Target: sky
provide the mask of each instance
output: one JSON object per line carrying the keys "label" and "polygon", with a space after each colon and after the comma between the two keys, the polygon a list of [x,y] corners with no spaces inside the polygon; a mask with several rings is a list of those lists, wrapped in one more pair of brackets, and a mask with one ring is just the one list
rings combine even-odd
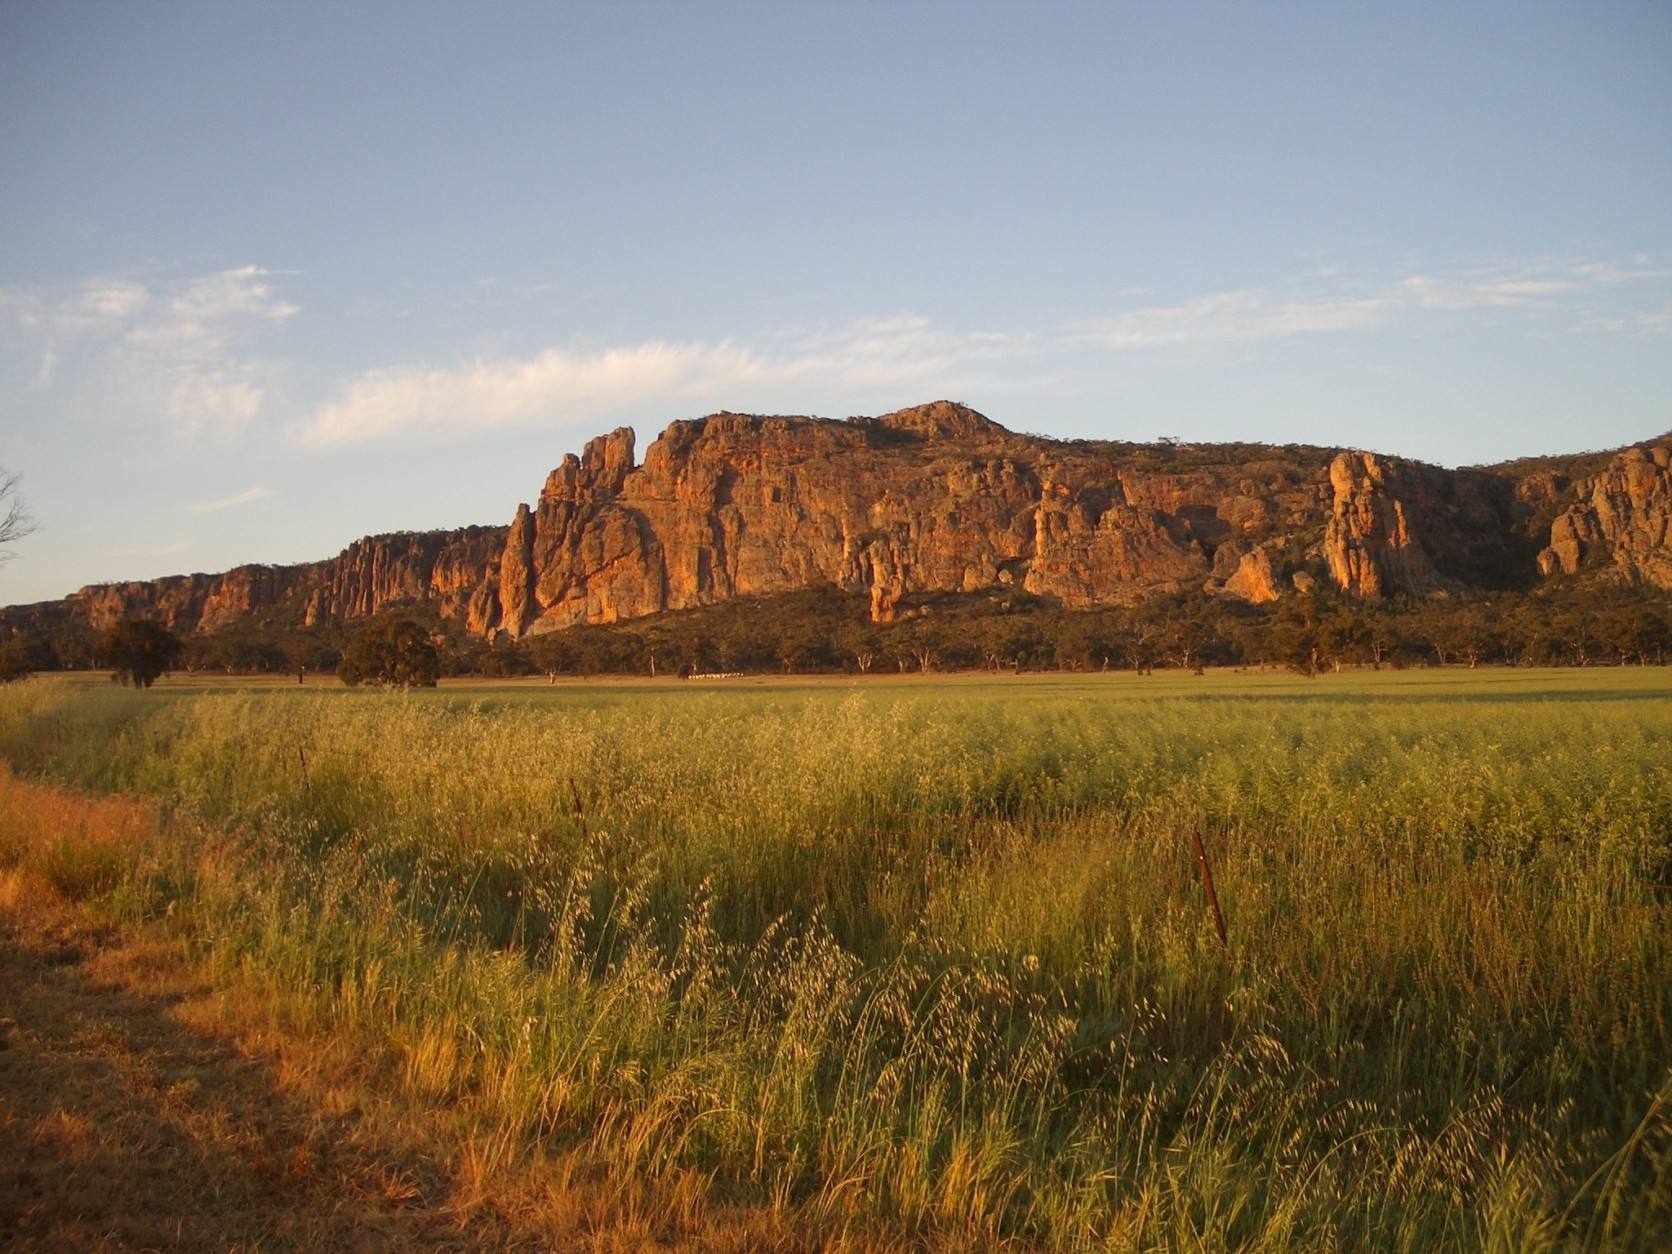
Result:
{"label": "sky", "polygon": [[643,449],[668,422],[721,410],[848,417],[949,397],[1018,430],[1066,438],[1250,440],[1364,447],[1454,465],[1621,445],[1672,429],[1672,5],[1660,0],[1377,5],[1140,3],[440,4],[75,3],[0,2],[0,454],[39,526],[0,568],[0,604],[58,598],[87,583],[329,557],[363,533],[507,522],[562,457],[597,432],[631,424]]}

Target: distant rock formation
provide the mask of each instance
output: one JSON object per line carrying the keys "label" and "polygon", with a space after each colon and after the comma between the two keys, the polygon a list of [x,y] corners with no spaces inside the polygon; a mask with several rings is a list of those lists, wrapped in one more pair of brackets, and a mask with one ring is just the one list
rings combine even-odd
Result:
{"label": "distant rock formation", "polygon": [[1602,472],[1573,485],[1578,500],[1558,515],[1551,527],[1549,544],[1537,557],[1542,574],[1576,574],[1591,563],[1627,581],[1672,589],[1672,441],[1622,449]]}
{"label": "distant rock formation", "polygon": [[[1225,580],[1224,592],[1256,604],[1268,603],[1279,599],[1280,592],[1272,558],[1262,545],[1245,552],[1240,552],[1240,546],[1233,544],[1220,550],[1222,555],[1235,557],[1235,565]],[[1216,555],[1216,573],[1222,564]]]}
{"label": "distant rock formation", "polygon": [[94,629],[136,614],[159,617],[177,631],[210,632],[247,618],[301,626],[366,618],[393,604],[421,603],[473,634],[523,636],[825,584],[866,594],[875,621],[890,622],[913,594],[1015,588],[1074,607],[1121,603],[1188,589],[1265,604],[1326,578],[1355,598],[1420,597],[1585,573],[1672,589],[1672,438],[1622,450],[1597,473],[1569,478],[1561,458],[1453,471],[1374,453],[1303,446],[1152,444],[1052,440],[1012,433],[966,406],[942,401],[871,418],[836,420],[723,414],[672,423],[635,463],[635,433],[625,427],[594,439],[551,471],[534,506],[519,505],[509,526],[367,537],[327,562],[89,587],[50,607],[23,607]]}
{"label": "distant rock formation", "polygon": [[468,618],[483,583],[484,567],[505,547],[504,527],[473,527],[447,532],[397,533],[360,539],[333,560],[290,566],[248,565],[217,575],[198,574],[86,587],[60,604],[70,620],[97,631],[121,619],[138,616],[154,617],[178,632],[212,632],[275,611],[296,625],[311,626],[325,621],[367,618],[392,605],[417,601],[431,604],[445,618]]}

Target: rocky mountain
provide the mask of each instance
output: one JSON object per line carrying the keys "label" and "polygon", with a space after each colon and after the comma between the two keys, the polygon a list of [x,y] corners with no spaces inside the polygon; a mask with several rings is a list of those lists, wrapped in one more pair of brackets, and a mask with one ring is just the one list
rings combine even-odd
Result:
{"label": "rocky mountain", "polygon": [[1550,529],[1548,546],[1537,555],[1541,574],[1575,574],[1591,564],[1629,582],[1641,582],[1672,589],[1672,441],[1664,437],[1659,443],[1623,449],[1604,469],[1574,485],[1574,501],[1557,516]]}
{"label": "rocky mountain", "polygon": [[480,587],[484,569],[504,548],[506,528],[483,526],[443,532],[399,533],[358,539],[334,559],[292,566],[247,565],[219,574],[191,574],[151,580],[88,586],[61,601],[0,609],[0,625],[52,629],[67,625],[99,630],[125,617],[155,617],[177,632],[212,632],[252,618],[270,624],[305,626],[369,617],[391,605],[413,602],[430,603],[444,619],[468,616],[471,596]]}
{"label": "rocky mountain", "polygon": [[634,432],[625,427],[594,439],[551,471],[535,504],[519,506],[509,526],[367,537],[326,562],[88,587],[61,602],[3,612],[13,625],[44,618],[94,629],[133,614],[158,616],[176,631],[209,632],[247,618],[292,626],[365,618],[390,605],[421,602],[473,634],[521,636],[826,584],[867,594],[873,619],[886,623],[906,611],[914,594],[1016,588],[1072,607],[1122,603],[1183,589],[1265,603],[1324,579],[1356,598],[1445,595],[1578,575],[1672,588],[1672,434],[1600,459],[1528,459],[1498,467],[1450,470],[1364,451],[1291,446],[1061,441],[1014,433],[965,406],[942,401],[871,418],[836,420],[723,413],[670,425],[636,462]]}

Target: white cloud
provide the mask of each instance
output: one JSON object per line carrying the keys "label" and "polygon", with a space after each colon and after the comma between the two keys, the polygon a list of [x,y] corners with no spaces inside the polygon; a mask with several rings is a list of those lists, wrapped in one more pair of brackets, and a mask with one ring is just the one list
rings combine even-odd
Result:
{"label": "white cloud", "polygon": [[1552,262],[1476,268],[1451,275],[1412,275],[1395,283],[1392,294],[1396,301],[1421,307],[1459,310],[1554,304],[1559,298],[1575,296],[1607,287],[1668,277],[1668,270],[1653,268],[1641,257],[1628,264],[1605,262]]}
{"label": "white cloud", "polygon": [[111,551],[109,556],[122,558],[133,557],[156,557],[173,555],[189,550],[192,546],[191,542],[183,540],[163,544],[135,546]]}
{"label": "white cloud", "polygon": [[1083,325],[1078,331],[1085,340],[1111,350],[1140,350],[1285,337],[1302,334],[1359,330],[1423,310],[1461,311],[1546,305],[1608,285],[1664,277],[1666,273],[1637,263],[1629,266],[1589,263],[1477,269],[1456,275],[1412,275],[1355,292],[1338,290],[1299,295],[1253,290],[1226,291],[1179,304],[1149,306]]}
{"label": "white cloud", "polygon": [[1598,331],[1623,334],[1634,337],[1656,337],[1672,333],[1672,299],[1657,308],[1636,311],[1615,316],[1593,316],[1586,319],[1577,330]]}
{"label": "white cloud", "polygon": [[121,279],[92,279],[69,289],[56,289],[28,286],[0,287],[0,328],[7,330],[6,338],[21,346],[26,343],[35,355],[34,384],[38,389],[50,386],[64,357],[84,342],[108,340],[120,334],[125,323],[149,303],[149,294],[143,286]]}
{"label": "white cloud", "polygon": [[477,361],[455,368],[400,368],[368,371],[349,384],[337,400],[321,408],[294,433],[302,443],[320,445],[351,443],[379,438],[399,431],[424,430],[439,433],[512,425],[541,420],[579,421],[656,397],[672,397],[720,379],[742,380],[761,371],[757,358],[730,346],[652,342],[588,353],[551,348],[525,360]]}
{"label": "white cloud", "polygon": [[937,327],[929,318],[918,314],[902,313],[799,334],[787,341],[772,355],[767,368],[775,377],[787,379],[822,375],[850,386],[872,387],[915,382],[954,371],[966,372],[986,364],[1013,361],[1032,354],[1039,344],[1038,336],[1028,333],[960,331]]}
{"label": "white cloud", "polygon": [[275,494],[269,487],[257,485],[231,496],[194,504],[187,507],[191,512],[214,512],[249,504],[271,498]]}
{"label": "white cloud", "polygon": [[[1574,261],[1500,262],[1356,283],[1338,270],[1315,272],[1285,284],[1208,293],[1169,303],[1140,288],[1113,291],[1109,315],[1049,326],[975,330],[948,328],[914,312],[783,332],[749,341],[730,338],[553,345],[525,355],[462,361],[420,361],[365,370],[338,382],[325,401],[290,421],[287,434],[300,445],[326,447],[417,436],[439,440],[518,425],[576,426],[649,413],[706,412],[716,408],[799,409],[826,397],[964,395],[1047,388],[1053,379],[1106,367],[1104,355],[1163,354],[1303,336],[1349,333],[1420,318],[1489,317],[1512,311],[1595,330],[1657,333],[1666,316],[1652,305],[1642,310],[1645,281],[1669,274],[1637,256],[1622,262]],[[245,266],[173,281],[112,275],[54,288],[0,287],[0,349],[24,349],[20,383],[42,391],[102,380],[109,397],[186,438],[236,433],[275,414],[274,392],[289,369],[266,351],[272,331],[300,313],[267,270]],[[1636,283],[1633,301],[1612,295],[1620,286]]]}
{"label": "white cloud", "polygon": [[246,426],[261,414],[266,400],[265,372],[259,364],[212,351],[202,351],[140,364],[139,370],[167,384],[162,396],[162,407],[176,435],[188,441],[208,432],[227,436]]}
{"label": "white cloud", "polygon": [[1389,302],[1380,296],[1349,299],[1276,300],[1261,291],[1243,290],[1215,294],[1177,305],[1146,307],[1083,325],[1077,333],[1082,340],[1108,349],[1129,350],[1184,346],[1207,342],[1227,342],[1356,329],[1370,325],[1385,315]]}
{"label": "white cloud", "polygon": [[53,386],[62,375],[62,365],[74,361],[80,375],[111,378],[123,395],[150,415],[164,418],[178,435],[189,438],[205,431],[231,432],[244,426],[263,412],[272,367],[251,348],[256,333],[293,317],[299,309],[276,296],[266,271],[251,265],[190,278],[144,282],[121,276],[93,278],[75,287],[25,287],[0,289],[0,323],[35,352],[34,385],[42,390]]}
{"label": "white cloud", "polygon": [[622,411],[656,404],[673,408],[749,404],[749,398],[795,383],[804,395],[833,390],[921,383],[987,361],[1013,356],[1018,342],[1013,336],[945,332],[918,315],[902,315],[809,332],[751,349],[726,340],[714,343],[652,341],[601,349],[552,348],[522,359],[478,360],[455,367],[418,366],[364,372],[291,432],[296,441],[314,447],[364,442],[403,432],[445,436],[483,429],[540,423],[568,425],[594,421]]}
{"label": "white cloud", "polygon": [[299,307],[278,299],[266,279],[267,272],[251,265],[173,284],[172,291],[153,316],[137,322],[128,333],[128,342],[137,345],[177,346],[193,349],[222,349],[235,335],[253,325],[282,322],[299,312]]}
{"label": "white cloud", "polygon": [[1482,280],[1463,280],[1419,276],[1407,277],[1396,285],[1395,292],[1400,300],[1427,308],[1462,309],[1505,307],[1524,304],[1575,291],[1585,285],[1578,279],[1529,279],[1497,278]]}
{"label": "white cloud", "polygon": [[[150,301],[150,294],[144,287],[136,283],[118,280],[89,281],[85,286],[79,302],[79,311],[84,317],[96,321],[118,322],[139,313]],[[71,305],[72,312],[78,307]]]}
{"label": "white cloud", "polygon": [[872,391],[906,395],[970,394],[1039,383],[1087,352],[1138,353],[1361,330],[1426,313],[1539,306],[1610,284],[1657,275],[1635,262],[1629,266],[1575,265],[1481,268],[1454,276],[1413,275],[1352,290],[1337,273],[1273,290],[1242,289],[1208,294],[1181,303],[1144,305],[1103,318],[1050,328],[995,332],[950,330],[917,313],[905,313],[771,337],[758,343],[651,340],[603,348],[553,347],[522,358],[480,359],[456,365],[418,364],[366,371],[345,384],[334,398],[291,427],[291,436],[302,444],[321,448],[417,434],[437,439],[516,425],[572,426],[617,418],[625,411],[802,406],[815,396]]}
{"label": "white cloud", "polygon": [[166,300],[150,316],[138,317],[126,335],[125,350],[142,372],[167,381],[164,407],[178,434],[190,437],[205,431],[231,432],[243,428],[263,412],[270,368],[245,350],[247,341],[261,326],[285,322],[299,311],[297,306],[276,298],[263,269],[246,266],[174,284]]}
{"label": "white cloud", "polygon": [[1599,283],[1616,283],[1672,277],[1672,270],[1654,267],[1646,256],[1639,254],[1628,264],[1604,262],[1571,264],[1567,268],[1573,275]]}

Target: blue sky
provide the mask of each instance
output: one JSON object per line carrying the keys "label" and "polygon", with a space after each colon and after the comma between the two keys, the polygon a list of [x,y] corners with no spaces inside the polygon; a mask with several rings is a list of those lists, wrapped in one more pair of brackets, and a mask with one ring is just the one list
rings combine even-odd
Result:
{"label": "blue sky", "polygon": [[1016,429],[1067,437],[1240,439],[1356,445],[1453,464],[1620,444],[1672,428],[1672,6],[1662,3],[1316,5],[1054,4],[61,4],[11,0],[0,8],[0,464],[19,474],[39,529],[0,570],[0,604],[55,597],[94,581],[325,557],[365,532],[507,521],[565,452],[615,424],[635,425],[642,449],[668,421],[722,409],[845,416],[950,396]]}

